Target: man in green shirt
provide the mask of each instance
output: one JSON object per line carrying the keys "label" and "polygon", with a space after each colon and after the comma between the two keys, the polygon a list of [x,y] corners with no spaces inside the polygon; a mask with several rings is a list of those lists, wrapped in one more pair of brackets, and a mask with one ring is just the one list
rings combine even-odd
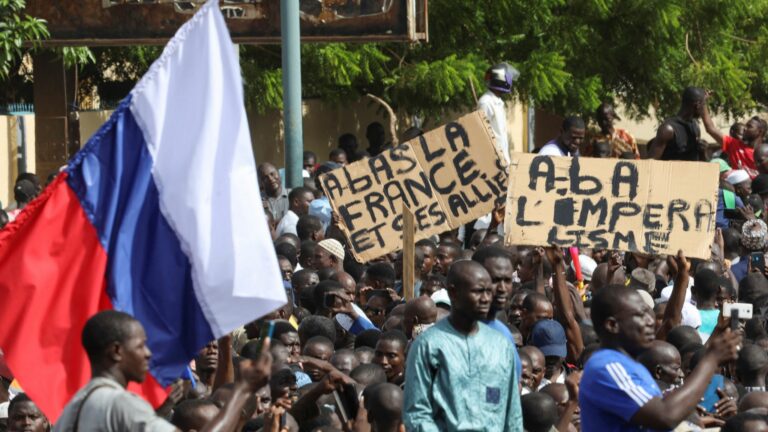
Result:
{"label": "man in green shirt", "polygon": [[518,382],[515,366],[514,346],[502,335],[481,322],[487,316],[492,300],[493,290],[489,274],[481,264],[470,261],[457,261],[450,268],[447,281],[452,310],[448,318],[440,321],[415,340],[409,351],[407,362],[404,413],[404,423],[408,431],[523,431]]}

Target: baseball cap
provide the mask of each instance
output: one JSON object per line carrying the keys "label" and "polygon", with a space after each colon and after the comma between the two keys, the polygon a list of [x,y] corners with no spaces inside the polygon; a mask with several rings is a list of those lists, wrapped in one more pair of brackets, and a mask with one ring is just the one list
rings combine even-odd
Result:
{"label": "baseball cap", "polygon": [[566,357],[567,353],[567,342],[565,332],[562,326],[559,322],[548,319],[539,321],[533,326],[531,336],[531,344],[540,349],[545,356],[549,356]]}

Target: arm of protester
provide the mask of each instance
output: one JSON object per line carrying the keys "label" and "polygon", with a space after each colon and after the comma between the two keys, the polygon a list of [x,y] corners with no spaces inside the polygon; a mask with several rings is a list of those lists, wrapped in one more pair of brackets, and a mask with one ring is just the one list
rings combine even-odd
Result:
{"label": "arm of protester", "polygon": [[261,432],[278,432],[289,431],[286,427],[281,428],[281,421],[282,417],[286,412],[284,408],[279,406],[272,406],[267,412],[264,416],[264,425]]}
{"label": "arm of protester", "polygon": [[360,401],[357,416],[354,422],[353,429],[352,427],[353,432],[371,432],[371,426],[368,420],[368,413],[365,407],[365,397],[361,397]]}
{"label": "arm of protester", "polygon": [[714,404],[715,412],[716,416],[722,419],[726,420],[731,417],[738,413],[738,407],[736,401],[731,397],[727,395],[723,389],[719,388],[716,391],[720,399]]}
{"label": "arm of protester", "polygon": [[244,360],[240,362],[240,377],[236,383],[230,400],[226,403],[213,420],[204,427],[200,432],[213,432],[234,431],[243,418],[244,408],[254,392],[266,385],[269,381],[272,365],[272,358],[269,352],[269,338],[265,338],[260,356],[255,360]]}
{"label": "arm of protester", "polygon": [[159,417],[168,418],[171,412],[175,405],[179,403],[184,397],[185,393],[184,382],[183,380],[177,380],[171,385],[171,389],[166,399],[161,406],[156,409],[156,413]]}
{"label": "arm of protester", "polygon": [[330,393],[345,384],[355,384],[355,381],[335,369],[324,376],[320,382],[316,384],[297,401],[295,402],[289,412],[299,424],[317,416],[319,412],[317,405],[317,400],[322,396]]}
{"label": "arm of protester", "polygon": [[673,140],[675,135],[674,130],[671,125],[664,123],[658,128],[656,137],[652,141],[649,147],[648,155],[649,159],[660,159],[662,156],[666,147],[671,140]]}
{"label": "arm of protester", "polygon": [[661,327],[657,330],[656,339],[665,340],[667,335],[670,330],[680,324],[682,317],[682,310],[685,300],[688,283],[690,264],[685,257],[681,249],[675,258],[671,255],[667,257],[667,263],[671,271],[675,273],[674,286],[667,305]]}
{"label": "arm of protester", "polygon": [[566,378],[565,383],[569,396],[569,398],[565,410],[561,416],[556,426],[558,432],[569,432],[573,415],[578,407],[578,398],[579,386],[582,375],[582,372],[578,371],[571,374]]}
{"label": "arm of protester", "polygon": [[492,216],[491,220],[486,232],[486,237],[488,233],[495,232],[499,225],[503,223],[505,216],[506,207],[504,203],[495,206],[491,214]]}
{"label": "arm of protester", "polygon": [[664,398],[654,397],[642,406],[630,419],[633,424],[655,429],[672,429],[691,414],[695,409],[720,364],[735,360],[738,356],[738,347],[741,342],[741,337],[727,329],[726,332],[715,337],[707,348],[707,352],[694,370],[686,379],[684,384],[675,391],[670,393]]}
{"label": "arm of protester", "polygon": [[749,205],[748,205],[741,207],[737,207],[737,211],[741,214],[744,219],[748,221],[756,218],[754,211],[754,209]]}
{"label": "arm of protester", "polygon": [[556,311],[556,318],[562,325],[565,330],[567,342],[567,360],[572,363],[576,363],[584,347],[583,346],[581,331],[574,314],[572,300],[566,283],[565,274],[566,270],[562,250],[558,247],[553,245],[545,250],[546,256],[552,265],[554,273],[553,283],[554,299],[554,304]]}
{"label": "arm of protester", "polygon": [[[404,394],[403,417],[403,422],[407,431],[420,432],[436,432],[440,430],[436,424],[433,409],[433,374],[429,356],[429,348],[423,338],[417,338],[409,350],[406,362],[406,374]],[[515,367],[509,367],[510,371],[514,371]],[[519,403],[516,408],[519,412]],[[520,389],[515,389],[516,393]]]}
{"label": "arm of protester", "polygon": [[234,382],[234,366],[233,359],[232,336],[229,334],[218,340],[218,365],[214,379],[212,392],[214,391],[223,385]]}
{"label": "arm of protester", "polygon": [[356,335],[366,330],[376,328],[374,324],[363,314],[359,314],[353,305],[351,296],[345,292],[339,291],[334,291],[329,293],[341,299],[340,305],[332,307],[331,310],[334,314],[342,313],[348,315],[353,321],[352,326],[348,329],[349,333]]}
{"label": "arm of protester", "polygon": [[326,374],[334,371],[339,372],[330,362],[315,358],[306,356],[300,356],[295,359],[295,363],[299,363],[299,364],[303,369],[305,365],[310,365],[326,373]]}
{"label": "arm of protester", "polygon": [[545,253],[544,248],[538,247],[531,251],[532,257],[532,262],[535,267],[535,284],[536,292],[541,294],[546,295],[546,288],[545,290],[546,282],[543,272],[543,258]]}
{"label": "arm of protester", "polygon": [[715,140],[718,145],[722,147],[724,140],[724,136],[722,132],[716,127],[712,119],[705,99],[703,106],[701,118],[705,128],[706,132]]}

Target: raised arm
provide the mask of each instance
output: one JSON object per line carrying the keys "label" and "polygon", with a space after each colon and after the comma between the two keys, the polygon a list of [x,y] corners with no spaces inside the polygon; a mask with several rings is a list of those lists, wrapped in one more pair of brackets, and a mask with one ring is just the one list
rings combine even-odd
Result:
{"label": "raised arm", "polygon": [[724,135],[721,131],[717,129],[711,117],[706,101],[703,105],[701,118],[704,125],[706,131],[716,142],[716,143],[722,147],[724,139]]}
{"label": "raised arm", "polygon": [[268,383],[272,366],[272,360],[269,350],[269,339],[266,338],[257,361],[243,360],[240,364],[240,377],[236,383],[231,398],[212,421],[202,428],[202,432],[213,432],[236,431],[252,414],[246,412],[245,407],[255,391]]}
{"label": "raised arm", "polygon": [[660,327],[657,331],[656,338],[664,340],[670,330],[680,324],[682,317],[682,310],[685,300],[688,283],[690,264],[685,257],[681,249],[676,257],[668,256],[667,263],[670,269],[675,275],[674,286],[667,305],[662,323]]}
{"label": "raised arm", "polygon": [[556,246],[551,246],[546,249],[547,258],[553,266],[554,275],[553,280],[554,304],[556,312],[555,318],[561,323],[565,330],[567,341],[567,360],[572,363],[576,363],[580,355],[584,348],[580,328],[576,319],[572,301],[565,277],[565,264],[562,252],[560,248]]}
{"label": "raised arm", "polygon": [[223,385],[234,382],[234,371],[232,343],[232,336],[229,334],[219,339],[218,350],[218,365],[215,376],[213,386],[214,391]]}
{"label": "raised arm", "polygon": [[686,379],[683,385],[662,399],[657,397],[650,400],[637,411],[631,420],[633,424],[655,429],[664,429],[668,430],[674,428],[694,411],[720,364],[735,360],[738,356],[738,347],[741,342],[741,337],[729,330],[724,333],[713,337],[705,355],[694,370]]}

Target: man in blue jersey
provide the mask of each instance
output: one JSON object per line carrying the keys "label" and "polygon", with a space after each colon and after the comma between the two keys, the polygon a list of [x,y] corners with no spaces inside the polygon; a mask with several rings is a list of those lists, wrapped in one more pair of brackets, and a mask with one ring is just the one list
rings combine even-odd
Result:
{"label": "man in blue jersey", "polygon": [[[650,347],[655,338],[654,316],[635,289],[618,285],[610,285],[598,291],[593,298],[591,315],[595,328],[601,339],[602,348],[591,356],[585,367],[579,390],[582,425],[582,430],[586,432],[669,430],[673,429],[694,411],[719,365],[737,358],[741,337],[728,330],[712,336],[705,355],[680,388],[662,398],[662,393],[648,370],[632,358]],[[686,265],[685,259],[680,253],[678,266]]]}

